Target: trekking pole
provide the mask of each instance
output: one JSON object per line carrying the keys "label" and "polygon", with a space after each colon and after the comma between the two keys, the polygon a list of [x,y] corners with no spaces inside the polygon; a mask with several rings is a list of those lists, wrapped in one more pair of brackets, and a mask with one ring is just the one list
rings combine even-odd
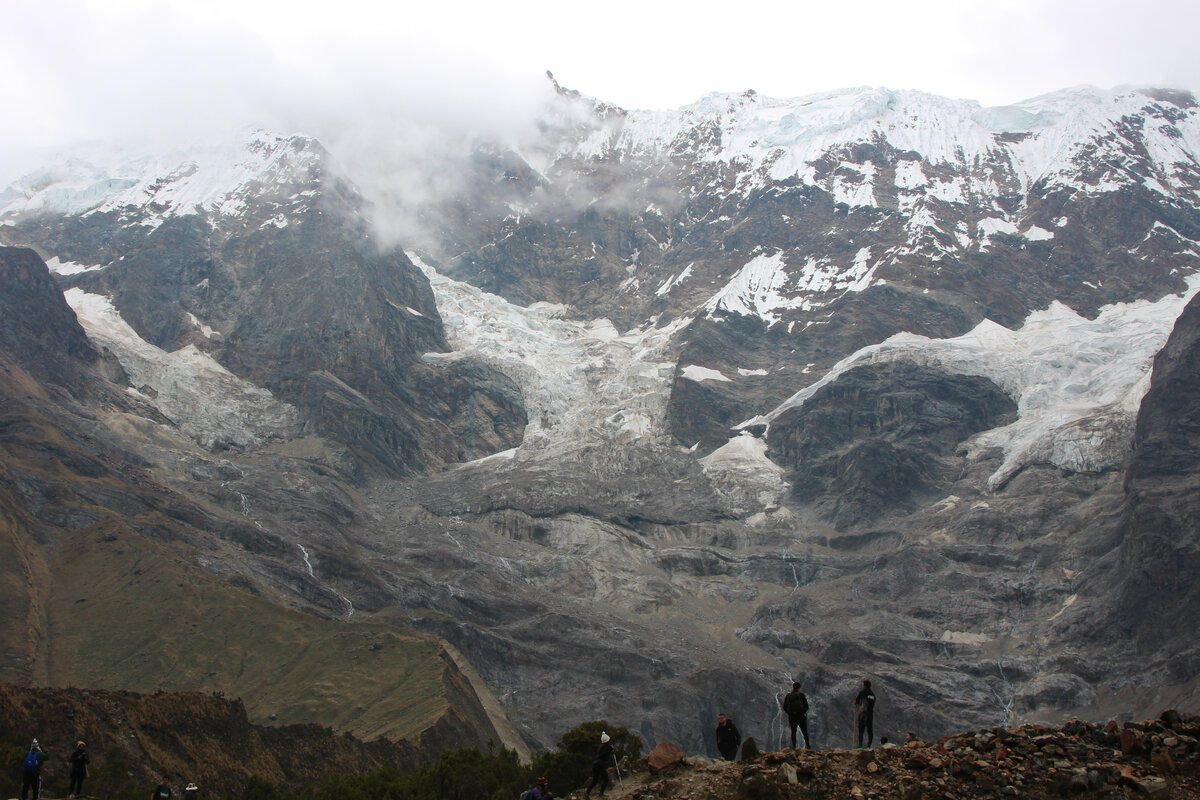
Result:
{"label": "trekking pole", "polygon": [[612,755],[614,762],[614,766],[616,770],[618,776],[619,784],[623,791],[623,778],[620,771],[619,766],[615,752]]}

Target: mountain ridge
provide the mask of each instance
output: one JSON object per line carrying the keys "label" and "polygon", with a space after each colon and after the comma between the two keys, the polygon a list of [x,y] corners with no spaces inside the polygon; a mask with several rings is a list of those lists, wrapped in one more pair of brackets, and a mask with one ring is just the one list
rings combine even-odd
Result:
{"label": "mountain ridge", "polygon": [[[776,690],[803,674],[819,704],[832,704],[868,671],[889,689],[895,710],[922,728],[1107,712],[1157,686],[1191,698],[1190,648],[1163,631],[1134,658],[1104,633],[1134,624],[1096,588],[1121,581],[1122,558],[1151,576],[1162,567],[1153,548],[1133,545],[1129,453],[1155,353],[1189,325],[1200,225],[1196,99],[1173,91],[1072,92],[985,114],[988,123],[1026,126],[997,134],[964,112],[965,133],[943,118],[915,118],[898,135],[948,142],[961,133],[978,149],[919,151],[876,130],[880,117],[902,123],[901,93],[871,90],[823,95],[825,124],[863,131],[812,154],[781,135],[802,111],[746,93],[705,100],[743,128],[703,118],[657,150],[611,134],[646,118],[563,91],[531,142],[483,142],[446,177],[452,191],[421,205],[421,236],[401,249],[379,234],[379,189],[337,174],[332,153],[295,217],[276,225],[281,193],[265,186],[227,219],[218,204],[185,216],[143,204],[73,217],[4,196],[0,235],[38,247],[90,333],[135,377],[134,409],[103,421],[167,485],[237,543],[205,569],[320,615],[385,620],[446,638],[472,663],[532,744],[554,736],[545,709],[560,719],[635,718],[642,737],[709,749],[708,718],[732,701],[759,736],[779,737]],[[256,431],[249,413],[198,398],[236,395],[204,358],[291,409],[291,424]],[[1156,500],[1171,513],[1196,478],[1189,466]],[[772,161],[744,155],[755,135],[784,152]],[[211,388],[172,399],[174,373]],[[1052,115],[1070,100],[1081,123],[1057,130]],[[1129,584],[1129,603],[1143,603],[1147,584]],[[130,328],[113,336],[109,305]],[[1162,406],[1179,419],[1187,400]]]}

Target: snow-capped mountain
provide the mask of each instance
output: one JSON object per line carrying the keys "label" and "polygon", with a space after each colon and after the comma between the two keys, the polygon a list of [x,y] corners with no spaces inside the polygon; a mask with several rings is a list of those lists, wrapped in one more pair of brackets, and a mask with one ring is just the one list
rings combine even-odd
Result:
{"label": "snow-capped mountain", "polygon": [[[92,411],[106,433],[181,499],[205,569],[315,613],[402,623],[443,636],[464,652],[532,742],[548,743],[570,722],[603,717],[698,750],[711,745],[709,718],[732,706],[744,731],[776,745],[779,691],[803,674],[819,742],[846,722],[834,714],[864,672],[879,677],[882,716],[896,731],[1108,712],[1152,689],[1189,697],[1191,646],[1134,636],[1101,587],[1120,584],[1124,604],[1145,608],[1155,564],[1148,496],[1182,551],[1194,538],[1174,492],[1149,492],[1128,470],[1157,458],[1143,400],[1161,371],[1154,357],[1188,335],[1174,328],[1200,284],[1200,107],[1189,93],[1155,89],[1073,89],[1003,108],[870,87],[785,100],[743,94],[710,95],[683,109],[620,111],[556,86],[533,133],[514,141],[480,142],[407,227],[419,233],[395,247],[386,192],[309,137],[251,133],[231,144],[164,154],[80,157],[40,169],[0,192],[0,242],[36,248],[96,349],[121,365],[129,408]],[[1187,402],[1154,401],[1172,421],[1187,416]],[[1194,484],[1190,465],[1175,457],[1180,488]]]}

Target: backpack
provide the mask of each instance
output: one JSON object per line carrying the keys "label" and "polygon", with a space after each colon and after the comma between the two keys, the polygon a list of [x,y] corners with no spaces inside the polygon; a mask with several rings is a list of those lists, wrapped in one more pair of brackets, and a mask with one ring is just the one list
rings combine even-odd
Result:
{"label": "backpack", "polygon": [[31,749],[27,754],[24,761],[24,771],[27,773],[37,773],[39,764],[38,759],[38,752]]}
{"label": "backpack", "polygon": [[522,793],[519,800],[532,800],[533,789],[531,788]]}

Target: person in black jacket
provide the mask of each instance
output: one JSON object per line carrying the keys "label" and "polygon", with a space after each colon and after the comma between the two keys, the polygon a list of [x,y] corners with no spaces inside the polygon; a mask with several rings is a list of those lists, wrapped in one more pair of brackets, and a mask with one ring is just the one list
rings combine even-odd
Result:
{"label": "person in black jacket", "polygon": [[607,769],[608,762],[613,759],[613,746],[607,733],[603,731],[600,738],[601,743],[592,764],[592,776],[585,790],[585,798],[590,798],[590,793],[593,789],[598,787],[599,797],[604,797],[604,793],[610,784]]}
{"label": "person in black jacket", "polygon": [[70,775],[68,794],[72,797],[83,794],[82,785],[88,774],[88,766],[90,762],[90,758],[83,741],[78,741],[76,748],[69,757]]}
{"label": "person in black jacket", "polygon": [[741,741],[741,735],[734,723],[723,714],[719,714],[716,735],[717,746],[723,758],[728,761],[735,760]]}
{"label": "person in black jacket", "polygon": [[867,736],[867,747],[870,748],[873,742],[873,715],[876,697],[872,689],[870,680],[864,679],[862,688],[854,700],[856,712],[857,741],[859,749],[863,747],[863,735],[865,730]]}
{"label": "person in black jacket", "polygon": [[168,776],[163,776],[161,782],[154,790],[151,800],[171,800],[172,794],[172,790],[170,784],[170,780]]}
{"label": "person in black jacket", "polygon": [[783,709],[787,715],[791,739],[791,746],[794,750],[797,745],[796,731],[798,727],[803,735],[805,749],[811,749],[807,727],[807,713],[809,705],[806,695],[801,691],[801,682],[793,682],[791,691],[783,698]]}

